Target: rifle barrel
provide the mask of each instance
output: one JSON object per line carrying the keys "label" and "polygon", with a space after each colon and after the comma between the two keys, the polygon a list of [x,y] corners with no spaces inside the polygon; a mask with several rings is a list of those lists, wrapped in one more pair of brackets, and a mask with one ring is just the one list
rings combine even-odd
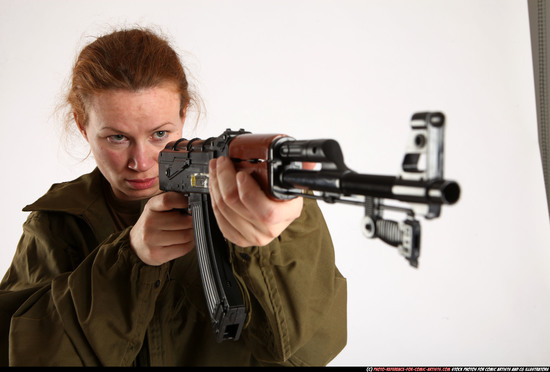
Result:
{"label": "rifle barrel", "polygon": [[453,204],[458,201],[460,193],[460,186],[454,181],[440,179],[425,181],[406,180],[398,177],[379,175],[362,174],[351,171],[340,172],[336,171],[319,171],[292,169],[284,170],[280,178],[284,185],[291,185],[296,188],[314,191],[341,193],[345,195],[359,195],[398,200],[407,202],[445,204]]}

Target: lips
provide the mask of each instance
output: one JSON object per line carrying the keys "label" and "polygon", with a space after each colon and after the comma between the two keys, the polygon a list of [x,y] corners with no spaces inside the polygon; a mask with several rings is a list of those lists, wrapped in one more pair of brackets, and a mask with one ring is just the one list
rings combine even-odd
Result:
{"label": "lips", "polygon": [[130,180],[128,179],[125,181],[134,189],[138,190],[142,190],[150,188],[156,185],[157,180],[157,176],[153,178],[135,179]]}

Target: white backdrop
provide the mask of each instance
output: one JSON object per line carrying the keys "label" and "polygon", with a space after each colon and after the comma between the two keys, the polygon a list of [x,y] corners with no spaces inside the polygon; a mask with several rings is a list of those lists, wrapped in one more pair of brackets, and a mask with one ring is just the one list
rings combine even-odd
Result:
{"label": "white backdrop", "polygon": [[185,137],[218,135],[226,128],[243,128],[258,133],[283,132],[298,138],[336,138],[344,149],[346,163],[357,172],[379,174],[397,174],[409,132],[409,118],[416,111],[437,110],[446,113],[446,176],[459,182],[463,190],[460,202],[443,210],[441,219],[423,222],[422,252],[419,269],[410,268],[391,246],[364,238],[360,231],[361,207],[321,204],[333,236],[339,268],[348,280],[348,345],[330,365],[550,365],[550,233],[537,138],[527,5],[525,0],[231,0],[82,1],[0,0],[0,149],[1,169],[0,272],[5,272],[11,260],[26,216],[20,209],[43,194],[52,183],[73,179],[94,167],[94,159],[81,163],[67,155],[59,144],[59,121],[53,114],[77,51],[89,40],[114,26],[156,26],[169,35],[183,56],[208,110],[195,131],[191,124],[184,131]]}

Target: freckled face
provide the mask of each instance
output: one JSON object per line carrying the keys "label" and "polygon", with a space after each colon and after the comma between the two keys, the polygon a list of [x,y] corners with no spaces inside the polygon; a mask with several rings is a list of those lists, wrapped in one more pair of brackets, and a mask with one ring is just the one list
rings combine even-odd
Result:
{"label": "freckled face", "polygon": [[137,91],[119,90],[106,91],[94,97],[90,105],[88,125],[84,128],[79,124],[79,128],[88,142],[98,167],[110,184],[116,197],[123,200],[139,200],[159,194],[158,173],[158,155],[168,142],[181,138],[184,120],[180,115],[180,96],[171,85],[162,85],[157,87]]}

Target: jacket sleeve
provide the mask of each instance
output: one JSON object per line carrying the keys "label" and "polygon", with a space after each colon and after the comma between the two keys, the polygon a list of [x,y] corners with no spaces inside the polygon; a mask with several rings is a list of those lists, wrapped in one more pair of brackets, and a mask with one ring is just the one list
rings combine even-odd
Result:
{"label": "jacket sleeve", "polygon": [[[28,259],[40,259],[33,266],[41,266],[35,277],[25,274],[27,265],[16,257],[8,274],[23,278],[35,278],[40,284],[13,314],[9,328],[9,364],[16,366],[29,365],[33,366],[64,365],[80,366],[109,365],[113,366],[132,365],[142,345],[147,326],[154,312],[155,300],[167,273],[167,265],[155,267],[143,264],[129,247],[129,228],[111,236],[94,250],[73,270],[62,273],[56,272],[72,265],[64,261],[68,247],[63,247],[63,240],[50,232],[52,220],[43,215],[26,222],[23,239],[25,247],[21,243],[17,250],[26,251]],[[31,283],[26,283],[27,288],[18,288],[5,285],[10,280],[8,275],[4,279],[0,300],[3,306],[13,299],[21,300],[17,293],[29,292]]]}
{"label": "jacket sleeve", "polygon": [[267,246],[261,247],[246,247],[231,246],[233,260],[236,273],[241,277],[250,295],[250,320],[242,335],[258,360],[266,364],[275,363],[286,365],[326,365],[344,348],[347,338],[347,296],[346,281],[335,266],[335,255],[331,238],[323,217],[316,201],[305,198],[302,215],[289,226],[280,236]]}
{"label": "jacket sleeve", "polygon": [[23,233],[20,239],[12,262],[0,284],[0,289],[18,290],[44,283],[50,282],[53,278],[61,273],[74,270],[80,263],[98,244],[87,224],[79,219],[67,214],[51,212],[43,212],[33,211],[23,225]]}

